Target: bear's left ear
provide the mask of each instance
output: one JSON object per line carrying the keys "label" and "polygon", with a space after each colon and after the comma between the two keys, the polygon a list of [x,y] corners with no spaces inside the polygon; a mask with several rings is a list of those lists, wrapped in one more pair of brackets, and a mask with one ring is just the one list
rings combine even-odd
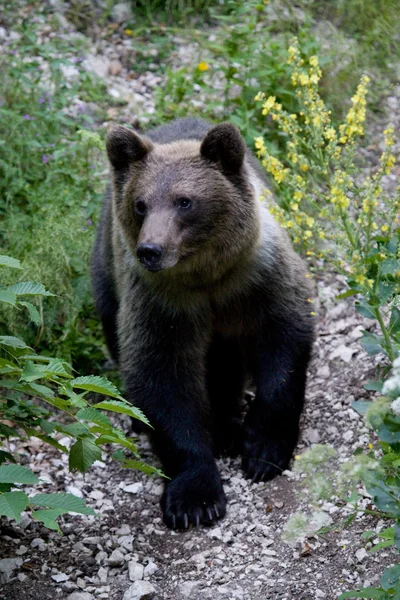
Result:
{"label": "bear's left ear", "polygon": [[246,149],[245,143],[238,128],[234,125],[230,123],[221,123],[209,130],[201,143],[200,152],[203,157],[213,162],[220,164],[224,172],[231,174],[237,173],[240,169],[244,160]]}

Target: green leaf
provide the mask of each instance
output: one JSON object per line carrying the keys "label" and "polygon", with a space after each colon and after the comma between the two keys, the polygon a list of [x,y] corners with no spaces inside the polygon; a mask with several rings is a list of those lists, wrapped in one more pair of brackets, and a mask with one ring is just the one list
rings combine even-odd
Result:
{"label": "green leaf", "polygon": [[82,389],[86,391],[89,391],[120,399],[123,400],[117,388],[107,379],[103,377],[97,376],[87,376],[83,377],[79,377],[70,381],[70,385],[74,388]]}
{"label": "green leaf", "polygon": [[359,400],[361,401],[353,401],[351,405],[351,406],[357,413],[361,415],[365,415],[372,404],[372,402],[370,401],[365,401]]}
{"label": "green leaf", "polygon": [[397,523],[394,528],[394,542],[397,549],[400,550],[400,527],[399,523]]}
{"label": "green leaf", "polygon": [[359,591],[351,591],[342,593],[336,600],[343,600],[347,598],[363,598],[379,600],[385,600],[386,596],[385,591],[372,587],[364,588]]}
{"label": "green leaf", "polygon": [[107,417],[99,411],[91,407],[90,407],[80,409],[76,414],[76,417],[82,420],[91,422],[108,427],[112,427],[111,423]]}
{"label": "green leaf", "polygon": [[157,468],[140,461],[133,460],[129,459],[125,459],[120,463],[122,468],[130,468],[134,469],[139,470],[148,475],[157,475],[165,478],[166,476],[161,470]]}
{"label": "green leaf", "polygon": [[44,372],[48,375],[66,377],[70,378],[71,377],[70,373],[66,370],[65,365],[66,363],[59,359],[51,359],[48,364],[41,367]]}
{"label": "green leaf", "polygon": [[101,460],[101,449],[93,443],[93,441],[87,438],[83,438],[76,441],[70,449],[69,462],[69,471],[78,470],[85,473],[96,460]]}
{"label": "green leaf", "polygon": [[15,429],[3,423],[0,423],[0,437],[4,437],[9,438],[7,437],[15,436],[20,437],[18,431]]}
{"label": "green leaf", "polygon": [[114,435],[106,433],[99,437],[96,441],[96,445],[99,445],[112,443],[121,445],[126,448],[130,450],[135,454],[137,453],[137,448],[135,444],[123,436]]}
{"label": "green leaf", "polygon": [[400,310],[397,308],[393,308],[391,314],[389,326],[389,333],[393,335],[399,332],[400,332]]}
{"label": "green leaf", "polygon": [[400,576],[400,564],[396,565],[388,568],[387,567],[382,576],[380,582],[382,588],[387,591],[394,588],[399,592]]}
{"label": "green leaf", "polygon": [[34,511],[32,511],[32,516],[35,520],[43,523],[45,527],[58,532],[61,533],[60,527],[56,521],[58,517],[68,512],[63,509],[59,508],[54,508],[50,509],[45,509]]}
{"label": "green leaf", "polygon": [[369,355],[373,356],[380,353],[384,351],[383,345],[384,341],[383,337],[363,331],[363,336],[360,341],[361,344],[365,350]]}
{"label": "green leaf", "polygon": [[6,255],[0,255],[0,266],[5,266],[11,268],[18,269],[22,269],[22,267],[20,261],[16,259]]}
{"label": "green leaf", "polygon": [[47,494],[44,493],[40,494],[36,494],[30,501],[31,506],[42,506],[50,508],[60,508],[67,512],[73,512],[88,515],[96,515],[95,511],[90,507],[85,505],[84,501],[80,498],[68,493],[55,493]]}
{"label": "green leaf", "polygon": [[30,388],[42,396],[47,399],[50,399],[54,397],[54,392],[49,387],[31,382],[29,385]]}
{"label": "green leaf", "polygon": [[89,431],[88,427],[82,423],[75,422],[70,424],[64,425],[58,425],[56,428],[57,431],[64,433],[68,435],[76,438],[81,435],[88,435]]}
{"label": "green leaf", "polygon": [[376,317],[369,306],[364,302],[355,302],[355,307],[356,311],[360,313],[363,316],[370,319],[376,319]]}
{"label": "green leaf", "polygon": [[393,540],[386,540],[381,542],[380,542],[375,545],[371,548],[370,552],[373,553],[377,552],[382,549],[393,546],[394,542]]}
{"label": "green leaf", "polygon": [[370,380],[363,386],[365,390],[372,391],[376,391],[381,392],[382,390],[383,385],[384,381]]}
{"label": "green leaf", "polygon": [[39,479],[27,468],[21,465],[15,464],[10,465],[0,465],[0,482],[5,483],[13,483],[32,484],[39,483]]}
{"label": "green leaf", "polygon": [[8,289],[14,292],[18,296],[27,296],[25,295],[34,296],[55,296],[55,294],[48,292],[45,288],[41,283],[31,282],[20,282],[9,287]]}
{"label": "green leaf", "polygon": [[11,462],[15,463],[15,460],[13,456],[8,452],[0,449],[0,465],[6,461],[6,460]]}
{"label": "green leaf", "polygon": [[8,492],[12,489],[13,485],[14,484],[8,483],[0,483],[0,493],[3,493]]}
{"label": "green leaf", "polygon": [[18,491],[16,492],[7,492],[0,494],[0,515],[2,515],[12,519],[19,520],[21,512],[25,510],[29,503],[29,497],[23,492]]}
{"label": "green leaf", "polygon": [[23,370],[20,377],[20,381],[25,381],[30,382],[34,381],[38,379],[44,378],[44,374],[42,370],[35,365],[32,361],[26,360]]}
{"label": "green leaf", "polygon": [[17,297],[13,292],[8,289],[0,289],[0,302],[6,303],[15,306],[17,301]]}
{"label": "green leaf", "polygon": [[123,401],[122,402],[109,400],[111,401],[104,401],[97,404],[93,405],[93,408],[98,409],[102,409],[124,414],[128,415],[145,423],[150,426],[151,426],[149,422],[141,410]]}
{"label": "green leaf", "polygon": [[25,343],[24,341],[16,337],[12,336],[0,336],[0,345],[11,347],[15,349],[20,348],[29,348]]}
{"label": "green leaf", "polygon": [[25,301],[18,301],[18,304],[23,306],[27,308],[29,315],[30,318],[33,323],[38,326],[41,325],[41,318],[39,312],[35,306],[29,302]]}

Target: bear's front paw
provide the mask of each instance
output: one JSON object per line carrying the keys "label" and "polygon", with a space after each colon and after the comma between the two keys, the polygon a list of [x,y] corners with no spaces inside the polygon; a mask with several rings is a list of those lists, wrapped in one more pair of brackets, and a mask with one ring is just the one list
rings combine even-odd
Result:
{"label": "bear's front paw", "polygon": [[265,438],[261,436],[255,435],[254,432],[245,439],[242,463],[242,467],[246,475],[252,482],[267,481],[282,473],[288,467],[292,454],[293,448],[293,444],[284,439],[277,440]]}
{"label": "bear's front paw", "polygon": [[161,499],[161,505],[164,523],[171,529],[186,529],[191,525],[198,527],[199,524],[210,525],[218,519],[223,518],[226,512],[226,498],[219,473],[215,465],[206,465],[186,470],[178,474],[172,481],[167,484]]}

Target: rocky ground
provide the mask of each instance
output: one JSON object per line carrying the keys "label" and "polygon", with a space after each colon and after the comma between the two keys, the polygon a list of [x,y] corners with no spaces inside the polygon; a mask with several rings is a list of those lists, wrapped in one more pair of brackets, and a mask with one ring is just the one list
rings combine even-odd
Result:
{"label": "rocky ground", "polygon": [[[227,517],[213,527],[172,533],[163,526],[159,504],[162,482],[133,471],[122,470],[106,457],[83,476],[68,473],[67,457],[34,439],[25,445],[10,443],[10,451],[17,452],[43,481],[43,489],[67,491],[82,497],[99,513],[100,517],[69,516],[60,521],[63,535],[44,529],[25,514],[20,524],[1,521],[0,572],[0,600],[44,600],[58,598],[72,600],[110,599],[115,600],[157,599],[226,600],[334,600],[340,591],[376,584],[385,566],[396,559],[390,550],[374,554],[367,552],[371,545],[360,538],[365,529],[380,530],[384,523],[360,514],[348,528],[334,527],[325,535],[314,535],[320,524],[340,524],[349,510],[332,500],[320,504],[318,513],[313,513],[301,491],[301,476],[288,471],[271,482],[254,484],[243,478],[239,460],[223,459],[219,463],[228,500]],[[318,334],[309,375],[307,401],[297,453],[316,443],[329,443],[337,450],[337,464],[347,460],[357,447],[367,447],[370,437],[359,416],[351,407],[352,401],[369,398],[362,384],[374,374],[374,364],[358,343],[363,328],[371,329],[373,324],[355,313],[350,299],[338,302],[334,299],[342,288],[339,278],[327,274],[319,280]],[[131,75],[132,43],[117,34],[106,39],[98,37],[80,67],[93,70],[105,79],[110,95],[123,101],[121,106],[108,109],[109,120],[125,115],[127,121],[135,124],[138,114],[153,111],[153,89],[162,82],[151,70],[137,77]],[[288,518],[298,511],[309,513],[308,535],[301,534],[290,544],[281,539]],[[398,89],[387,103],[392,117],[399,123]],[[141,435],[139,446],[144,459],[155,464],[147,439]],[[1,27],[0,36],[4,41],[11,32]],[[51,27],[43,35],[52,35]],[[71,69],[66,77],[74,77]]]}

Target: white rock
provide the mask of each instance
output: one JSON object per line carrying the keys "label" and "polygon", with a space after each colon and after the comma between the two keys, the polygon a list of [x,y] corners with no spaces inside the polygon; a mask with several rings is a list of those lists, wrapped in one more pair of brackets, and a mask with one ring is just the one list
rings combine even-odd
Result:
{"label": "white rock", "polygon": [[333,350],[329,357],[330,360],[334,360],[335,358],[339,358],[345,362],[350,364],[353,354],[357,353],[357,349],[353,348],[350,348],[343,344]]}
{"label": "white rock", "polygon": [[125,562],[124,557],[124,555],[117,549],[112,552],[112,553],[109,558],[108,561],[109,566],[114,567],[118,567],[123,566],[124,562]]}
{"label": "white rock", "polygon": [[79,498],[83,498],[83,494],[81,490],[75,486],[71,485],[67,486],[66,487],[66,491],[71,494]]}
{"label": "white rock", "polygon": [[7,32],[5,28],[4,27],[0,27],[0,39],[5,39],[7,36]]}
{"label": "white rock", "polygon": [[21,566],[23,562],[21,558],[7,558],[0,560],[0,583],[2,584],[8,582],[11,576],[13,571]]}
{"label": "white rock", "polygon": [[39,551],[44,552],[42,551],[46,551],[47,547],[47,546],[43,539],[41,538],[34,538],[30,544],[32,548],[33,548],[37,547]]}
{"label": "white rock", "polygon": [[133,21],[133,15],[131,5],[131,3],[128,2],[116,3],[112,9],[112,19],[118,23],[122,23],[126,21]]}
{"label": "white rock", "polygon": [[132,560],[133,561],[130,561],[128,565],[129,573],[129,578],[131,581],[135,581],[143,579],[144,571],[144,566],[137,562]]}
{"label": "white rock", "polygon": [[69,577],[67,574],[63,573],[57,573],[51,576],[51,578],[57,583],[68,581]]}
{"label": "white rock", "polygon": [[87,592],[81,592],[76,591],[71,594],[67,597],[67,600],[94,600],[94,596],[91,594]]}
{"label": "white rock", "polygon": [[118,544],[127,550],[131,552],[132,552],[133,548],[133,542],[134,536],[132,535],[125,535],[118,538]]}
{"label": "white rock", "polygon": [[139,482],[136,482],[136,483],[122,487],[123,491],[133,494],[138,494],[142,492],[143,490],[143,483]]}
{"label": "white rock", "polygon": [[91,54],[82,62],[84,68],[89,72],[93,72],[100,77],[105,78],[108,74],[110,63],[109,59],[105,56],[95,56]]}
{"label": "white rock", "polygon": [[137,581],[129,587],[123,596],[123,600],[150,600],[155,597],[156,590],[153,585],[146,581]]}
{"label": "white rock", "polygon": [[361,548],[357,550],[355,554],[358,561],[358,562],[362,562],[368,555],[368,553],[365,548]]}
{"label": "white rock", "polygon": [[330,370],[329,365],[324,365],[318,369],[316,375],[321,378],[326,379],[330,377]]}
{"label": "white rock", "polygon": [[156,564],[152,561],[150,561],[146,567],[144,569],[144,575],[149,577],[159,570]]}

